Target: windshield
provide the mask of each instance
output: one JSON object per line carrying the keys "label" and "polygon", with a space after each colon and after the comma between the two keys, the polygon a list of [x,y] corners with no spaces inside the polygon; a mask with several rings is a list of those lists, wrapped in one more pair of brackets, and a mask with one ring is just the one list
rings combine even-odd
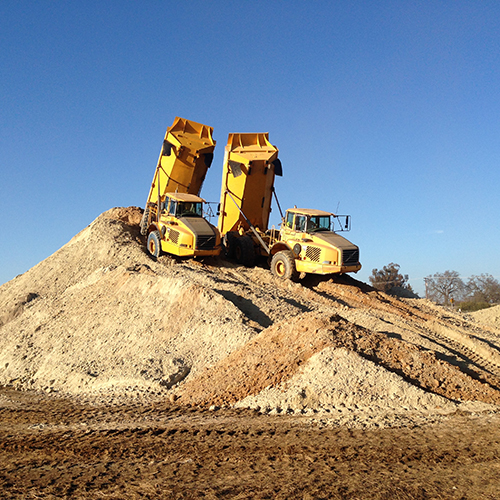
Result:
{"label": "windshield", "polygon": [[177,202],[176,217],[187,216],[203,216],[203,208],[201,202]]}
{"label": "windshield", "polygon": [[331,223],[330,216],[309,216],[307,222],[307,232],[324,231],[330,231],[331,227]]}

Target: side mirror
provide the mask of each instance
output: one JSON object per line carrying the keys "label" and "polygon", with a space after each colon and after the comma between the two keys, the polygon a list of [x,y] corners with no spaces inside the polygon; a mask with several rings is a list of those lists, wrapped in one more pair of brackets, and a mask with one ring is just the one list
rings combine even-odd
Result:
{"label": "side mirror", "polygon": [[211,165],[213,160],[214,154],[212,153],[206,153],[204,156],[204,162],[207,168],[210,168]]}
{"label": "side mirror", "polygon": [[162,156],[170,156],[171,154],[172,149],[173,145],[166,140],[164,140],[163,143],[162,152]]}
{"label": "side mirror", "polygon": [[282,164],[280,160],[281,159],[276,158],[272,163],[274,166],[274,172],[276,176],[283,176],[283,173]]}

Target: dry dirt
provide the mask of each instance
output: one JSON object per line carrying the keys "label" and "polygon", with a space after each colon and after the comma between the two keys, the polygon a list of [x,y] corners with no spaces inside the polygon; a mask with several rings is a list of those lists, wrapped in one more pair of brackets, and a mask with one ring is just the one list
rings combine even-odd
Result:
{"label": "dry dirt", "polygon": [[473,314],[476,319],[482,322],[500,329],[500,305],[496,306],[492,307],[475,312]]}
{"label": "dry dirt", "polygon": [[500,338],[498,307],[469,315],[437,306],[426,300],[391,297],[349,277],[307,277],[299,283],[277,281],[265,267],[246,269],[220,259],[182,261],[163,256],[156,262],[146,254],[138,229],[140,208],[115,208],[103,214],[56,253],[0,288],[0,465],[0,489],[3,498],[497,498],[500,490],[499,471]]}
{"label": "dry dirt", "polygon": [[309,499],[497,499],[499,491],[500,417],[496,414],[454,415],[432,425],[396,427],[389,429],[353,429],[343,426],[332,428],[307,425],[302,416],[268,416],[251,410],[233,409],[210,411],[206,409],[171,405],[167,402],[95,406],[42,394],[5,390],[1,392],[0,463],[0,490],[2,498],[31,499],[69,498],[74,499]]}

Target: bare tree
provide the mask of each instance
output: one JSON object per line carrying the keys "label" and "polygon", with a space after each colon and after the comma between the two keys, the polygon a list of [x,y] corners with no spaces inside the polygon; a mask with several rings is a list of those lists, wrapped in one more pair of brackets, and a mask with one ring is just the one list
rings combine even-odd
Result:
{"label": "bare tree", "polygon": [[412,291],[411,286],[407,283],[409,278],[408,275],[403,275],[399,273],[400,265],[394,263],[390,263],[382,268],[381,270],[375,269],[372,270],[372,274],[369,278],[371,285],[375,288],[388,293],[392,288],[397,287],[404,288]]}
{"label": "bare tree", "polygon": [[471,276],[467,283],[467,289],[471,300],[477,302],[495,303],[500,302],[500,282],[491,275],[489,274],[482,274],[478,276]]}
{"label": "bare tree", "polygon": [[459,300],[463,295],[466,288],[464,283],[460,277],[459,273],[455,271],[446,271],[443,273],[438,273],[425,277],[424,280],[426,288],[426,297],[437,302],[444,304],[450,303],[450,299]]}

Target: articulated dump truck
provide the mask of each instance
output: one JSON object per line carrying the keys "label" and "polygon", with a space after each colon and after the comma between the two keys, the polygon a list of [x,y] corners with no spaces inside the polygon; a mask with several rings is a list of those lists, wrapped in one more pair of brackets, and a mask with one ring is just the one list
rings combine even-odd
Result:
{"label": "articulated dump truck", "polygon": [[224,249],[227,256],[246,266],[252,266],[257,256],[267,256],[270,262],[272,274],[280,278],[295,280],[306,273],[325,274],[356,272],[362,267],[359,261],[359,248],[334,230],[334,221],[338,220],[340,231],[349,229],[349,216],[339,216],[332,213],[318,210],[293,208],[286,211],[279,230],[273,228],[268,229],[275,175],[282,176],[282,167],[278,155],[278,149],[269,142],[268,133],[230,134],[225,153],[218,225],[223,241]]}
{"label": "articulated dump truck", "polygon": [[213,159],[213,152],[216,144],[212,137],[213,128],[199,123],[176,117],[172,126],[167,129],[158,161],[141,223],[141,233],[147,236],[147,248],[150,254],[157,257],[163,252],[182,257],[190,257],[218,255],[221,249],[221,240],[219,231],[204,218],[204,200],[199,196],[204,179]]}

